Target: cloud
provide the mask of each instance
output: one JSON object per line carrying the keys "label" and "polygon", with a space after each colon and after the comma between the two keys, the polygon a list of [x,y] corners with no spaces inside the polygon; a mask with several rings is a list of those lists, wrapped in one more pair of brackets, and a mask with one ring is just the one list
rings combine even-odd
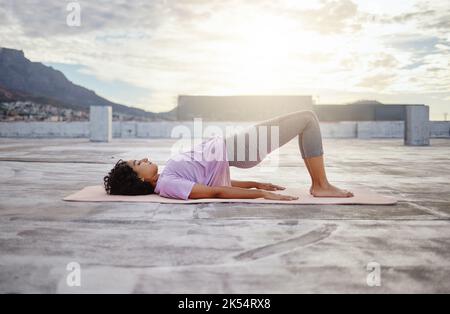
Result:
{"label": "cloud", "polygon": [[421,61],[411,62],[410,62],[406,65],[401,68],[402,69],[407,70],[411,70],[416,69],[423,66],[427,64],[424,60],[419,60]]}
{"label": "cloud", "polygon": [[371,61],[371,66],[375,68],[380,68],[378,67],[387,68],[395,68],[399,63],[399,61],[393,56],[389,54],[383,53],[381,53],[377,55],[375,59]]}
{"label": "cloud", "polygon": [[394,48],[401,51],[406,51],[412,53],[416,57],[423,57],[427,55],[439,52],[437,45],[443,42],[441,38],[436,36],[424,35],[412,33],[408,33],[406,34],[394,34],[382,37],[384,44],[389,47]]}
{"label": "cloud", "polygon": [[450,14],[448,14],[440,17],[434,21],[431,21],[424,24],[423,27],[426,29],[433,29],[446,30],[450,30]]}
{"label": "cloud", "polygon": [[429,17],[435,17],[437,11],[433,10],[427,10],[425,11],[419,11],[409,12],[397,15],[388,15],[372,16],[372,21],[374,22],[390,24],[391,23],[404,23],[412,21],[419,21]]}
{"label": "cloud", "polygon": [[0,7],[0,25],[8,25],[9,21],[9,18],[5,7]]}
{"label": "cloud", "polygon": [[361,79],[357,86],[364,87],[368,88],[372,90],[381,91],[392,84],[397,76],[394,74],[387,74],[379,73],[381,74],[377,74],[365,77]]}
{"label": "cloud", "polygon": [[427,10],[425,11],[411,12],[396,16],[393,17],[393,22],[398,23],[402,23],[407,22],[413,20],[419,20],[423,18],[429,17],[433,17],[437,14],[435,10]]}
{"label": "cloud", "polygon": [[[359,30],[361,26],[356,21],[358,10],[357,4],[350,0],[326,0],[320,2],[320,6],[316,8],[306,9],[289,9],[289,10],[277,8],[276,9],[280,15],[287,16],[298,21],[303,29],[325,34],[330,34],[341,33],[347,31],[355,31]],[[277,7],[277,2],[272,5]]]}
{"label": "cloud", "polygon": [[323,7],[316,10],[311,10],[305,11],[300,14],[304,20],[303,26],[313,29],[325,34],[334,33],[339,33],[345,30],[350,24],[351,19],[355,17],[357,12],[357,5],[349,0],[345,0],[341,1],[325,1]]}
{"label": "cloud", "polygon": [[394,15],[384,14],[366,15],[366,21],[373,23],[388,24],[416,24],[418,29],[429,30],[446,30],[450,29],[450,10],[441,7],[438,4],[435,9],[430,9],[428,6],[421,5],[417,5],[416,10]]}
{"label": "cloud", "polygon": [[88,33],[98,31],[116,31],[134,29],[145,29],[157,27],[162,21],[160,17],[164,10],[161,9],[164,4],[163,0],[146,1],[142,0],[135,0],[132,4],[124,0],[97,1],[77,0],[81,8],[81,27],[71,27],[66,24],[66,17],[70,13],[67,9],[67,4],[73,1],[49,0],[44,2],[39,0],[23,0],[19,1],[11,0],[0,0],[1,5],[6,7],[12,19],[16,20],[21,26],[24,33],[29,36],[38,37],[48,37],[64,35],[85,35]]}

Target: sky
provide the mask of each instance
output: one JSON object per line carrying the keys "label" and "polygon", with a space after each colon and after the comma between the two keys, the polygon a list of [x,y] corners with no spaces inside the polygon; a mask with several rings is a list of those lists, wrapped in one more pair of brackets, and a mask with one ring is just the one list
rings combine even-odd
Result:
{"label": "sky", "polygon": [[[430,105],[431,119],[443,121],[445,112],[450,120],[450,2],[446,0],[421,1],[365,0],[278,0],[117,0],[77,1],[55,0],[0,0],[0,46],[23,50],[27,58],[44,63],[61,71],[73,82],[94,90],[100,95],[116,102],[156,112],[169,110],[175,107],[178,95],[313,95],[317,104],[340,104],[364,99],[392,103]],[[80,26],[69,26],[66,17],[75,12],[66,6],[74,2],[80,5]]]}

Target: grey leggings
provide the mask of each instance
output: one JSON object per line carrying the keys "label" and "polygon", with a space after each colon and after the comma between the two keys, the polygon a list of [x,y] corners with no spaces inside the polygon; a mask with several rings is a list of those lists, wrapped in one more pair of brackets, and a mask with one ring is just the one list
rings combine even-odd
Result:
{"label": "grey leggings", "polygon": [[323,150],[321,133],[318,119],[316,115],[313,111],[299,111],[279,116],[259,123],[251,127],[244,132],[232,135],[225,139],[227,146],[227,156],[230,166],[241,168],[250,168],[259,164],[265,157],[269,153],[285,144],[297,136],[300,151],[302,158],[309,158],[323,155]]}

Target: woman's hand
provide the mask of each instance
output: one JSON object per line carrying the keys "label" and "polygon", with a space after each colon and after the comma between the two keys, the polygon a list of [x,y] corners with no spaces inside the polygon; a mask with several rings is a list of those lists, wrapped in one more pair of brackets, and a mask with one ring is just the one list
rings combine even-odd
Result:
{"label": "woman's hand", "polygon": [[273,200],[285,200],[287,201],[296,200],[299,198],[294,196],[285,195],[269,192],[263,192],[263,197],[264,199]]}
{"label": "woman's hand", "polygon": [[273,183],[265,183],[257,182],[255,186],[255,188],[270,191],[283,190],[286,188],[281,186],[280,186],[272,184]]}

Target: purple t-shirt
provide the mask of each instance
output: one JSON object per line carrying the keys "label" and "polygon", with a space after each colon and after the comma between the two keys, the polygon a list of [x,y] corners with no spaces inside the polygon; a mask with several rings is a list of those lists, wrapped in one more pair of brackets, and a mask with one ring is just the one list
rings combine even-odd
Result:
{"label": "purple t-shirt", "polygon": [[226,145],[223,138],[217,136],[205,140],[201,143],[195,146],[189,151],[181,153],[168,160],[164,169],[159,177],[154,191],[161,196],[171,198],[182,199],[187,200],[195,183],[211,186],[231,186],[229,166],[226,151]]}

